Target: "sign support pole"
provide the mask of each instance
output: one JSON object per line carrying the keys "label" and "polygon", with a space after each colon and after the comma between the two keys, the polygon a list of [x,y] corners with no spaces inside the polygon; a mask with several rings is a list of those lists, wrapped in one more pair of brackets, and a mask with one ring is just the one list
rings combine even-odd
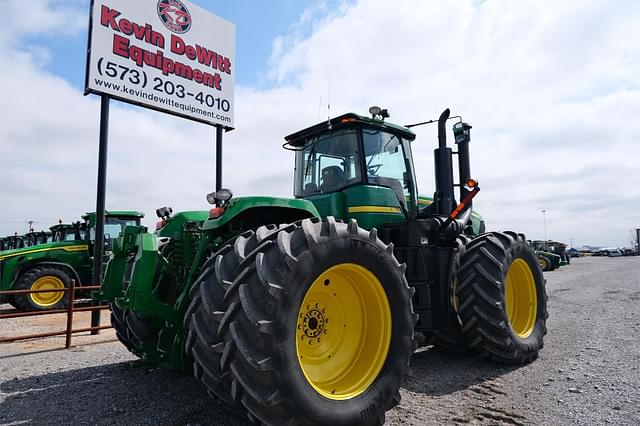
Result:
{"label": "sign support pole", "polygon": [[221,125],[216,125],[216,173],[215,190],[217,191],[222,188],[222,147],[223,133],[223,129]]}
{"label": "sign support pole", "polygon": [[[96,211],[96,221],[94,250],[93,285],[102,285],[102,266],[103,260],[104,238],[105,206],[106,183],[107,163],[108,131],[109,119],[109,96],[102,93],[101,98],[100,127],[97,188]],[[93,310],[91,316],[91,327],[98,327],[100,324],[100,310]],[[98,334],[100,330],[91,330],[92,335]]]}

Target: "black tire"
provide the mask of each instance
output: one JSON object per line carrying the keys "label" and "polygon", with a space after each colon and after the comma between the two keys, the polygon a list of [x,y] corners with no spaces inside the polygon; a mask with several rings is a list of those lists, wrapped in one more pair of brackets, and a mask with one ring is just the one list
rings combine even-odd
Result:
{"label": "black tire", "polygon": [[110,304],[111,313],[110,316],[111,324],[114,330],[119,341],[131,352],[136,346],[130,341],[128,332],[125,320],[125,310],[119,308],[114,304]]}
{"label": "black tire", "polygon": [[129,309],[122,309],[111,303],[111,323],[120,342],[132,353],[140,358],[144,358],[144,354],[143,345],[153,345],[157,344],[160,330],[156,327],[154,327],[151,321],[140,316],[136,313]]}
{"label": "black tire", "polygon": [[[23,274],[18,280],[14,288],[16,290],[30,290],[40,279],[50,279],[67,289],[70,286],[71,278],[64,270],[48,266],[36,266]],[[16,307],[20,310],[25,311],[37,311],[59,309],[63,309],[68,306],[69,296],[69,292],[65,292],[64,294],[60,294],[61,298],[55,304],[43,304],[38,302],[39,295],[47,295],[51,293],[37,293],[20,295],[16,295],[14,301]]]}
{"label": "black tire", "polygon": [[[224,282],[227,286],[232,282],[237,266],[234,256],[225,256],[233,251],[233,241],[209,257],[202,267],[200,275],[192,287],[189,294],[189,305],[184,320],[184,327],[187,332],[187,337],[185,343],[185,352],[193,361],[193,373],[195,378],[204,384],[210,395],[235,406],[235,402],[231,395],[231,381],[228,374],[223,376],[221,365],[224,347],[224,340],[218,333],[220,322],[225,311],[224,297],[226,288]],[[239,238],[245,238],[253,234],[244,234]],[[275,226],[268,229],[276,229]]]}
{"label": "black tire", "polygon": [[466,250],[466,246],[472,239],[461,234],[456,241],[458,250],[454,258],[452,291],[451,310],[450,314],[453,318],[450,327],[444,330],[437,330],[432,333],[433,337],[432,343],[437,347],[443,350],[460,355],[468,355],[471,351],[468,344],[468,339],[462,331],[461,321],[458,315],[459,304],[455,292],[460,282],[458,276],[460,268],[460,260]]}
{"label": "black tire", "polygon": [[[524,364],[535,359],[543,345],[543,338],[546,333],[547,305],[547,298],[543,276],[538,264],[535,252],[521,238],[516,240],[509,234],[493,232],[479,237],[471,242],[461,260],[460,277],[461,283],[457,290],[461,305],[459,311],[463,326],[463,331],[468,337],[472,348],[498,362],[515,365]],[[535,315],[531,315],[531,327],[519,334],[515,331],[509,319],[506,292],[507,274],[515,263],[517,270],[531,271],[525,273],[535,290]],[[519,286],[524,283],[514,279],[513,286]]]}
{"label": "black tire", "polygon": [[[407,371],[413,345],[413,325],[418,316],[413,314],[410,290],[404,277],[404,268],[393,256],[393,245],[387,246],[378,239],[375,229],[370,232],[360,229],[354,219],[347,224],[339,223],[330,217],[324,220],[310,219],[275,230],[263,227],[236,240],[232,250],[220,255],[221,259],[216,261],[216,275],[229,278],[225,296],[226,312],[207,313],[202,309],[199,313],[220,318],[219,332],[224,338],[221,360],[222,377],[229,376],[231,396],[246,409],[250,418],[267,424],[278,425],[355,424],[362,425],[383,424],[385,412],[400,401],[399,389]],[[389,305],[391,318],[390,343],[380,371],[369,386],[353,397],[342,400],[327,398],[314,389],[303,373],[296,347],[298,314],[307,291],[320,275],[333,266],[354,263],[375,276]]]}
{"label": "black tire", "polygon": [[4,296],[0,302],[0,304],[4,304],[5,303],[10,304],[13,308],[18,309],[20,309],[19,308],[16,303],[15,298],[13,295],[6,295],[8,296]]}
{"label": "black tire", "polygon": [[[160,332],[159,328],[153,325],[150,319],[146,319],[130,309],[123,309],[118,307],[115,303],[110,303],[111,315],[110,317],[112,325],[120,342],[132,353],[140,358],[144,359],[145,355],[144,346],[157,344]],[[128,287],[133,269],[135,259],[132,255],[127,261],[125,277],[125,289]],[[156,276],[159,270],[156,270]]]}

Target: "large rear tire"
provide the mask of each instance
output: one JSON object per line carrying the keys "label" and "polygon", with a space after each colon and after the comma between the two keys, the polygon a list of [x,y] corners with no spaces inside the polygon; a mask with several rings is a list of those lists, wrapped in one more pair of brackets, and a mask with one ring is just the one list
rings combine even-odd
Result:
{"label": "large rear tire", "polygon": [[460,302],[459,314],[463,324],[463,330],[468,337],[471,347],[498,362],[517,365],[526,363],[535,359],[543,345],[543,338],[546,333],[547,305],[547,298],[544,281],[535,252],[522,239],[514,239],[511,234],[494,232],[483,235],[475,239],[467,246],[467,250],[461,260],[460,283],[457,292]]}
{"label": "large rear tire", "polygon": [[223,376],[229,373],[231,396],[247,410],[249,417],[273,425],[291,424],[312,425],[320,424],[367,425],[383,423],[385,412],[400,401],[399,389],[404,378],[412,351],[414,315],[412,310],[411,293],[403,274],[405,268],[393,257],[393,246],[382,243],[374,230],[369,232],[359,228],[353,219],[349,224],[338,223],[331,217],[325,220],[305,219],[298,225],[291,225],[275,230],[262,227],[236,240],[232,250],[222,255],[219,263],[227,271],[234,271],[225,294],[226,311],[209,314],[220,318],[219,332],[224,338],[221,362]]}
{"label": "large rear tire", "polygon": [[[62,290],[69,287],[71,278],[64,270],[49,266],[36,266],[23,274],[14,287],[15,290]],[[16,295],[14,301],[17,308],[23,311],[37,311],[59,309],[63,309],[67,307],[69,302],[69,292],[57,291],[41,292],[28,294]]]}

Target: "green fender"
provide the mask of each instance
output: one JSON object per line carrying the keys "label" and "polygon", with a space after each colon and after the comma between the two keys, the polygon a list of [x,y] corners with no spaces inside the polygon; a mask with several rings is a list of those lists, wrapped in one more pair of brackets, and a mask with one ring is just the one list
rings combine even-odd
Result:
{"label": "green fender", "polygon": [[223,215],[216,219],[209,219],[203,223],[203,230],[208,231],[217,230],[233,223],[245,223],[253,225],[253,222],[259,222],[262,224],[274,224],[288,223],[305,218],[312,217],[321,217],[313,203],[307,200],[264,196],[250,196],[248,197],[240,197],[232,199],[226,207]]}

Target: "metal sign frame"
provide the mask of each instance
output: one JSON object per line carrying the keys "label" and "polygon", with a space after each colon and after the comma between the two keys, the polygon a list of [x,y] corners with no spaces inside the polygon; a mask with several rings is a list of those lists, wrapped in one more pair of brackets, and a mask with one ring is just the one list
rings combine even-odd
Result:
{"label": "metal sign frame", "polygon": [[[215,135],[215,167],[216,171],[215,182],[216,191],[222,188],[222,151],[223,131],[231,131],[233,128],[172,111],[154,107],[154,106],[89,89],[92,38],[93,14],[95,0],[91,0],[89,15],[89,28],[85,74],[85,95],[96,94],[101,97],[99,141],[97,188],[96,193],[96,225],[94,249],[93,282],[97,285],[102,286],[102,266],[103,262],[105,210],[106,198],[107,157],[108,147],[109,111],[109,102],[111,98],[157,111],[214,126],[216,130]],[[97,334],[98,330],[94,328],[100,324],[100,310],[93,310],[91,318],[92,334]]]}

